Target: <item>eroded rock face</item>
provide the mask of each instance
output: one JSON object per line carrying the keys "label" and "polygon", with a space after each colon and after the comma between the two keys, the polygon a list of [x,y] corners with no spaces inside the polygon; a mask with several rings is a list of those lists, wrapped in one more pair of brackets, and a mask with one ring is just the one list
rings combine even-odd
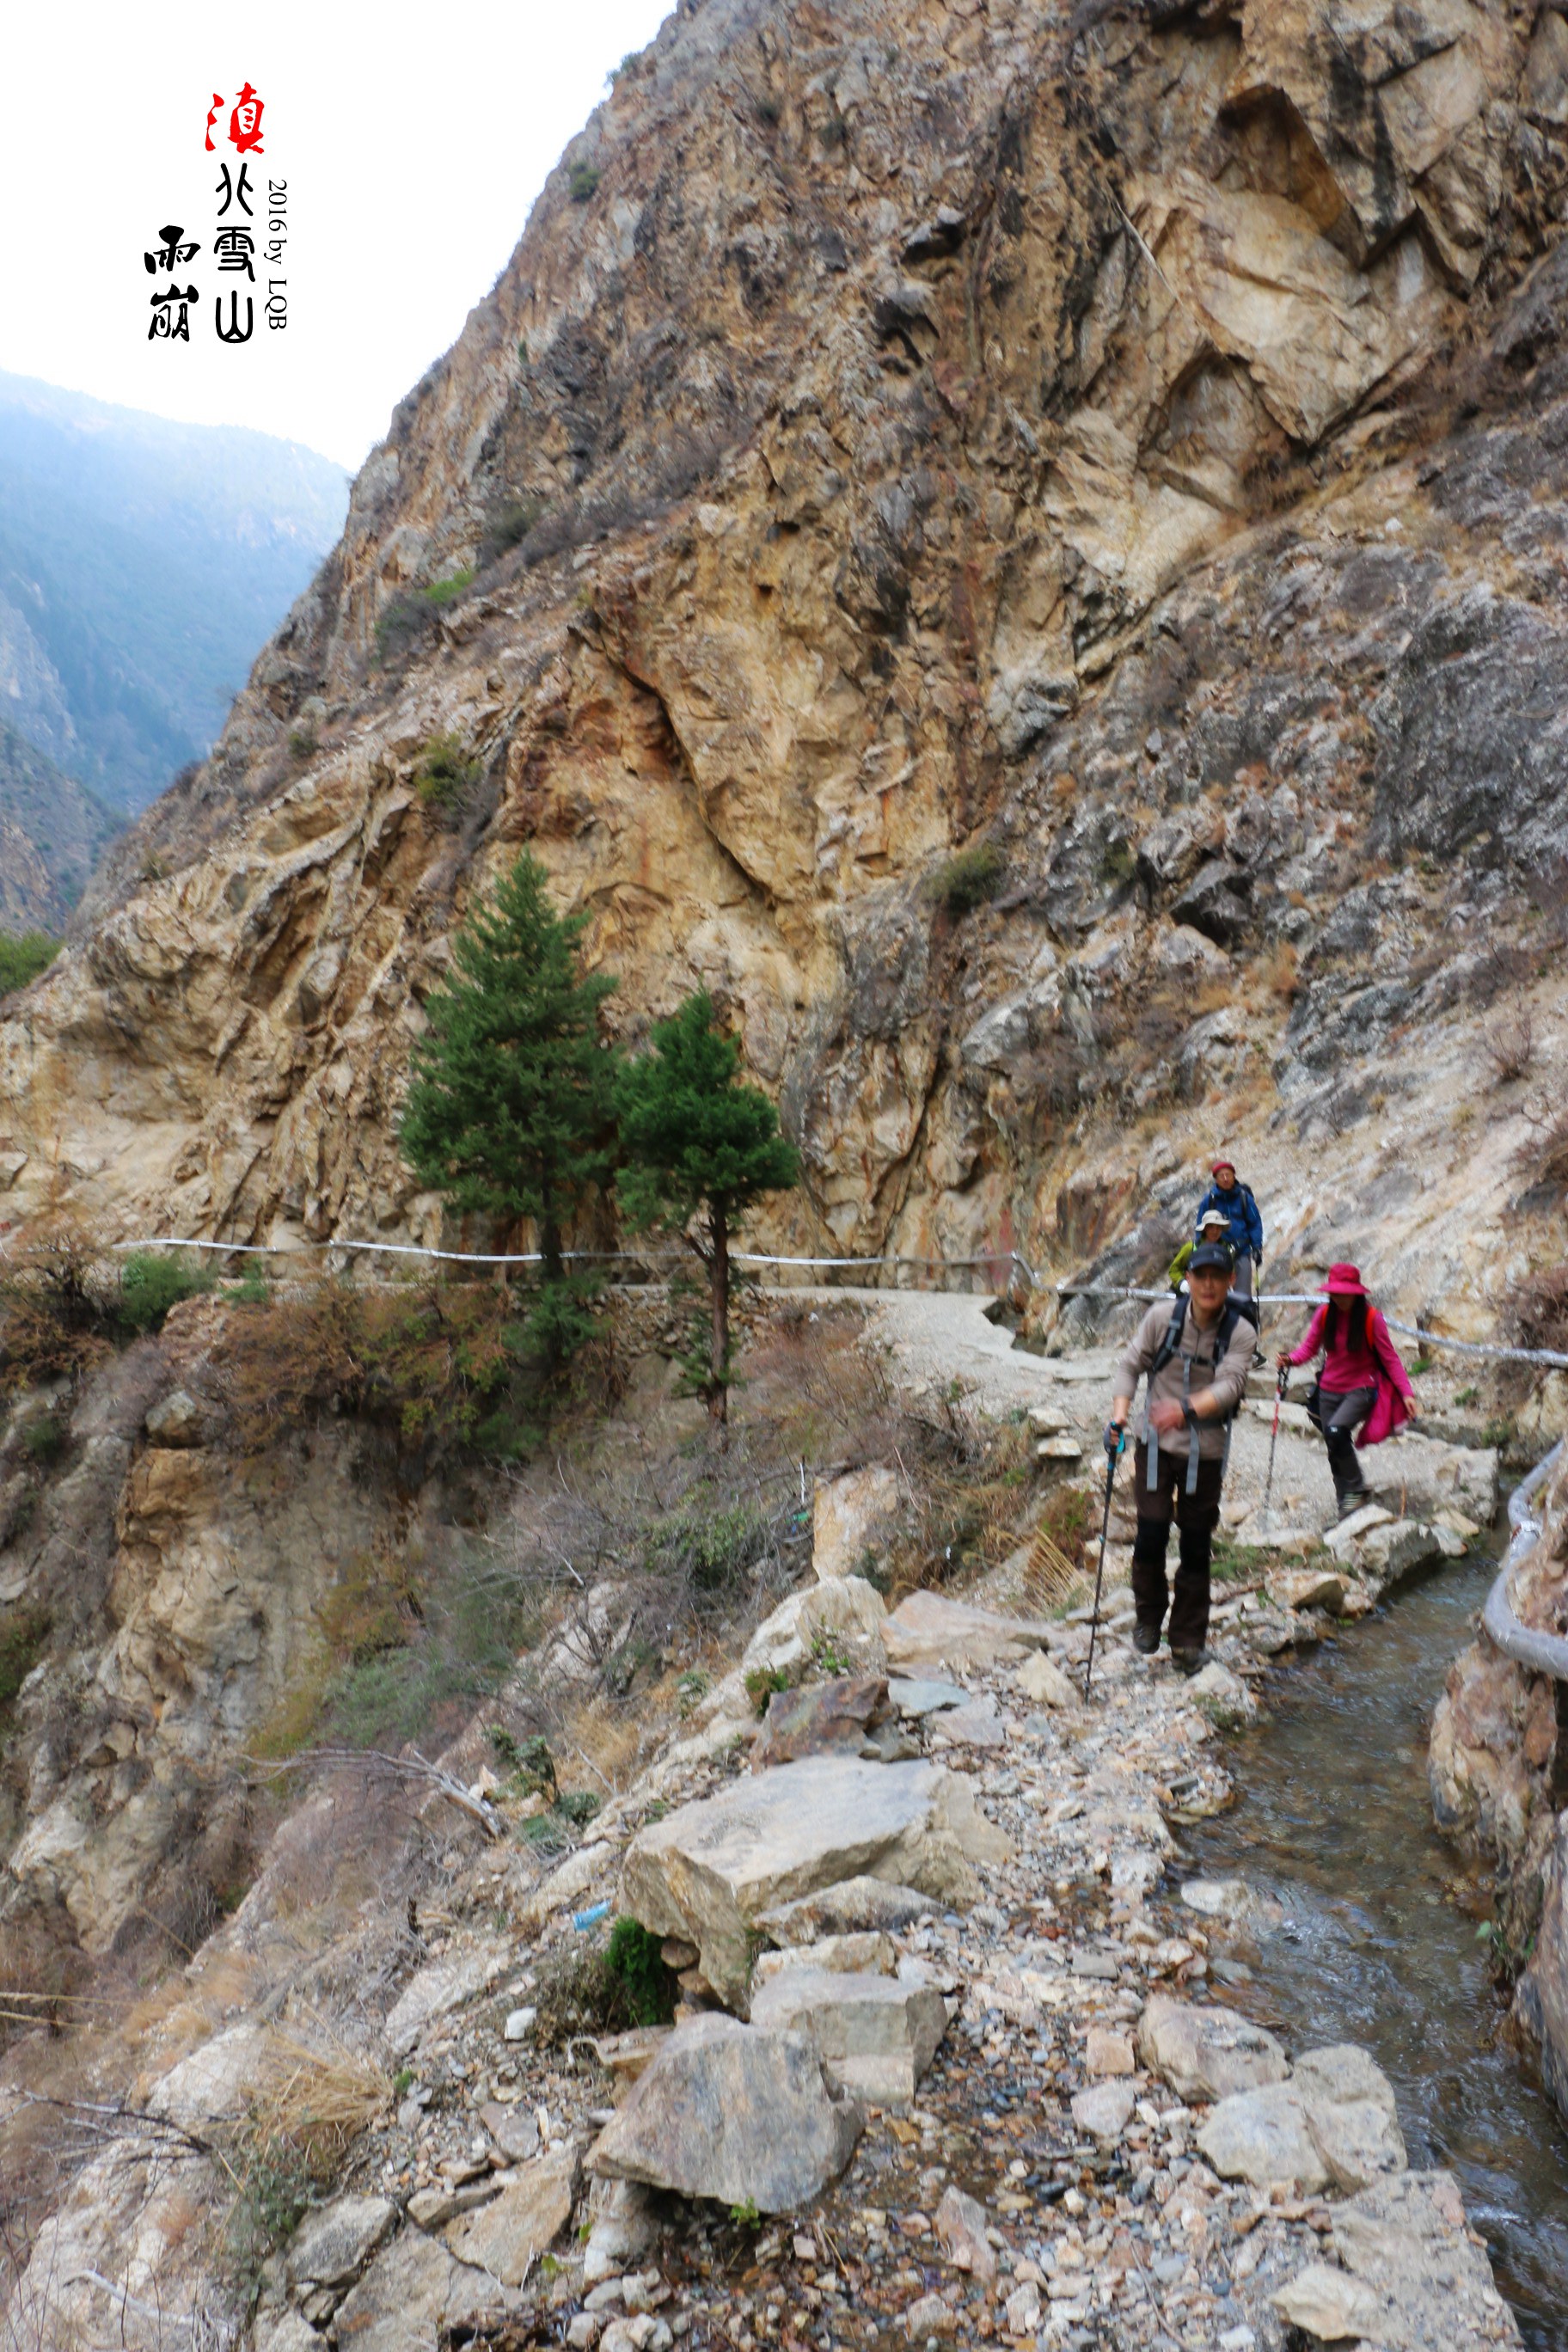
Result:
{"label": "eroded rock face", "polygon": [[[1561,784],[1546,748],[1565,666],[1559,621],[1500,551],[1503,530],[1556,492],[1557,445],[1474,430],[1465,462],[1429,459],[1327,503],[1289,545],[1249,539],[1297,460],[1400,444],[1393,409],[1457,329],[1494,304],[1552,221],[1565,81],[1560,35],[1458,0],[1361,13],[1348,34],[1322,0],[1163,7],[1087,27],[1060,15],[862,0],[825,18],[764,0],[708,0],[674,16],[568,151],[507,269],[360,474],[342,543],[260,658],[210,761],[153,811],[113,863],[58,967],[0,1025],[16,1213],[31,1215],[61,1164],[82,1209],[107,1226],[291,1239],[437,1231],[395,1143],[407,1058],[463,907],[527,840],[623,982],[612,1017],[632,1034],[699,979],[716,992],[804,1152],[805,1197],[772,1213],[795,1240],[955,1256],[1018,1235],[1048,1257],[1080,1108],[1110,1084],[1137,1108],[1133,1017],[1156,977],[1215,987],[1262,948],[1301,955],[1303,986],[1263,1017],[1190,1005],[1158,1055],[1185,1087],[1214,1045],[1240,1076],[1281,1053],[1287,1095],[1314,1097],[1349,1019],[1363,1057],[1410,1013],[1418,985],[1362,969],[1416,915],[1412,875],[1343,890],[1338,826],[1443,853],[1531,856],[1561,833]],[[981,827],[994,838],[1007,886],[961,940],[924,886],[938,861]],[[1553,297],[1538,284],[1505,330],[1535,402],[1552,402]],[[458,806],[423,805],[412,782],[422,745],[454,734],[479,772]],[[1464,549],[1439,561],[1384,525],[1438,516]],[[416,592],[473,565],[473,586],[437,608]],[[600,174],[591,201],[571,201],[576,163]]]}

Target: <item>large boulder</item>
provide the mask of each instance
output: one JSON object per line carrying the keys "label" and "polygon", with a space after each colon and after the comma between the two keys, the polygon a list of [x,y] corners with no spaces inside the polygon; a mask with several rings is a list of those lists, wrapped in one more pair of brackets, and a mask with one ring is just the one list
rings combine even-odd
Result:
{"label": "large boulder", "polygon": [[411,2227],[398,2235],[376,2256],[334,2316],[334,2341],[340,2352],[433,2352],[442,2324],[468,2319],[506,2299],[493,2276],[456,2261],[442,2244]]}
{"label": "large boulder", "polygon": [[387,2237],[400,2216],[392,2199],[376,2196],[351,2196],[340,2198],[308,2217],[289,2247],[285,2267],[290,2284],[300,2294],[313,2288],[338,2288],[352,2282]]}
{"label": "large boulder", "polygon": [[830,2093],[816,2050],[805,2034],[745,2025],[711,2012],[677,2027],[606,2126],[588,2158],[592,2171],[732,2206],[752,2204],[762,2213],[789,2212],[820,2193],[847,2163],[864,2122],[858,2106]]}
{"label": "large boulder", "polygon": [[846,1758],[820,1757],[754,1774],[642,1830],[626,1851],[621,1879],[621,1906],[655,1934],[680,1937],[698,1948],[702,1974],[726,2005],[744,2011],[753,1933],[765,1912],[846,1879],[865,1874],[918,1889],[947,1904],[969,1902],[978,1891],[971,1863],[1005,1858],[1008,1841],[976,1808],[971,1781],[927,1760],[879,1765]]}
{"label": "large boulder", "polygon": [[931,2064],[948,2023],[945,2000],[934,1986],[882,1973],[853,1972],[798,1966],[776,1971],[752,1998],[752,2024],[803,2032],[816,2048],[830,2083],[874,2105],[908,2104]]}
{"label": "large boulder", "polygon": [[1264,2029],[1222,2007],[1202,2006],[1157,1993],[1149,1999],[1139,2023],[1139,2048],[1145,2065],[1161,2074],[1184,2099],[1215,2100],[1283,2082],[1290,2071],[1282,2046]]}
{"label": "large boulder", "polygon": [[752,1767],[755,1770],[827,1753],[858,1754],[869,1726],[887,1714],[889,1706],[888,1680],[879,1674],[851,1676],[841,1675],[799,1688],[772,1693],[763,1728],[752,1748]]}
{"label": "large boulder", "polygon": [[897,1475],[883,1465],[868,1465],[818,1484],[813,1503],[813,1565],[819,1581],[863,1575],[896,1533],[905,1514],[904,1498]]}
{"label": "large boulder", "polygon": [[1494,2284],[1486,2251],[1467,2231],[1462,2200],[1451,2174],[1402,2174],[1378,2182],[1335,2209],[1331,2244],[1342,2268],[1311,2263],[1271,2298],[1281,2316],[1320,2341],[1361,2340],[1390,2352],[1479,2352],[1484,2347],[1518,2347],[1519,2332]]}
{"label": "large boulder", "polygon": [[1225,2179],[1245,2179],[1261,2189],[1275,2182],[1289,2183],[1297,2193],[1313,2193],[1326,2187],[1329,2174],[1309,2128],[1302,2101],[1289,2083],[1274,2083],[1221,2098],[1197,2133],[1197,2145],[1210,2165]]}
{"label": "large boulder", "polygon": [[889,1664],[906,1673],[983,1666],[1050,1646],[1054,1629],[1043,1622],[1000,1615],[923,1589],[909,1595],[890,1615],[881,1632]]}
{"label": "large boulder", "polygon": [[1333,2185],[1342,2191],[1355,2193],[1383,2177],[1405,2170],[1408,2160],[1397,2117],[1396,2101],[1389,2081],[1366,2051],[1354,2044],[1343,2044],[1309,2051],[1297,2059],[1290,2085],[1302,2101],[1311,2136],[1321,2152]]}
{"label": "large boulder", "polygon": [[1391,2085],[1367,2053],[1354,2045],[1340,2045],[1304,2053],[1288,2082],[1277,2082],[1220,2099],[1197,2134],[1197,2145],[1222,2178],[1245,2179],[1260,2189],[1277,2182],[1290,2182],[1298,2193],[1314,2193],[1331,2184],[1341,2191],[1356,2192],[1384,2176],[1405,2170],[1407,2161]]}
{"label": "large boulder", "polygon": [[846,1575],[791,1595],[757,1628],[742,1657],[742,1675],[791,1673],[806,1664],[819,1646],[829,1644],[850,1658],[859,1672],[884,1672],[887,1663],[882,1636],[888,1612],[879,1591],[862,1578]]}
{"label": "large boulder", "polygon": [[1464,1541],[1444,1527],[1411,1519],[1400,1519],[1371,1529],[1358,1545],[1357,1561],[1362,1572],[1377,1578],[1384,1590],[1408,1578],[1426,1572],[1446,1559],[1464,1555]]}
{"label": "large boulder", "polygon": [[484,2270],[510,2287],[521,2284],[538,2256],[547,2249],[571,2217],[579,2168],[578,2148],[557,2148],[521,2168],[518,2179],[497,2197],[474,2212],[457,2218],[446,2229],[447,2242],[460,2260]]}
{"label": "large boulder", "polygon": [[809,1947],[824,1937],[839,1937],[868,1932],[894,1933],[917,1923],[933,1908],[931,1897],[921,1891],[868,1875],[857,1875],[760,1914],[756,1923],[777,1945],[787,1947]]}

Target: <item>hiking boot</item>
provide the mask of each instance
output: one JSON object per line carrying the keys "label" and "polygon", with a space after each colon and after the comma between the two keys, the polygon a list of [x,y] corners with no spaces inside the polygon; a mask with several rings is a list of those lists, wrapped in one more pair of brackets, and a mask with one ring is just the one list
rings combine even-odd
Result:
{"label": "hiking boot", "polygon": [[1343,1490],[1338,1496],[1338,1517],[1342,1521],[1352,1516],[1374,1499],[1370,1489],[1363,1486]]}
{"label": "hiking boot", "polygon": [[1207,1650],[1173,1649],[1170,1654],[1173,1666],[1183,1675],[1189,1678],[1196,1674],[1209,1662]]}
{"label": "hiking boot", "polygon": [[1141,1623],[1135,1625],[1132,1634],[1132,1643],[1136,1652],[1143,1655],[1152,1655],[1158,1652],[1161,1640],[1161,1630],[1159,1626]]}

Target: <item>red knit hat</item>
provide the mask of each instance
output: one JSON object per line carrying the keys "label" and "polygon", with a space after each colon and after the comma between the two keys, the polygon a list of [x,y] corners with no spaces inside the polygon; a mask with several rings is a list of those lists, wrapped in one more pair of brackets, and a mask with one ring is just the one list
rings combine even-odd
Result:
{"label": "red knit hat", "polygon": [[1234,1176],[1236,1172],[1235,1164],[1227,1159],[1221,1158],[1211,1164],[1211,1174],[1216,1178],[1222,1171],[1226,1171]]}
{"label": "red knit hat", "polygon": [[1330,1296],[1368,1297],[1357,1265],[1341,1261],[1330,1266],[1324,1285]]}

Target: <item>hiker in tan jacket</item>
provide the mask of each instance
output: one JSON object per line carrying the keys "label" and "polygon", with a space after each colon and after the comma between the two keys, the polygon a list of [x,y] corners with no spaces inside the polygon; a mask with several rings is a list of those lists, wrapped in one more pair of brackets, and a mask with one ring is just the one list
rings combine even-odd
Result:
{"label": "hiker in tan jacket", "polygon": [[[1149,1378],[1143,1427],[1134,1453],[1134,1496],[1138,1518],[1131,1572],[1136,1614],[1133,1645],[1145,1655],[1157,1652],[1168,1605],[1171,1660],[1182,1673],[1194,1674],[1204,1662],[1209,1610],[1212,1538],[1218,1521],[1230,1421],[1243,1395],[1255,1339],[1252,1323],[1228,1302],[1234,1259],[1227,1244],[1205,1242],[1195,1249],[1185,1271],[1190,1298],[1157,1304],[1145,1315],[1118,1369],[1107,1447],[1120,1451],[1140,1378]],[[1180,1533],[1173,1600],[1167,1587],[1165,1559],[1173,1517]]]}

